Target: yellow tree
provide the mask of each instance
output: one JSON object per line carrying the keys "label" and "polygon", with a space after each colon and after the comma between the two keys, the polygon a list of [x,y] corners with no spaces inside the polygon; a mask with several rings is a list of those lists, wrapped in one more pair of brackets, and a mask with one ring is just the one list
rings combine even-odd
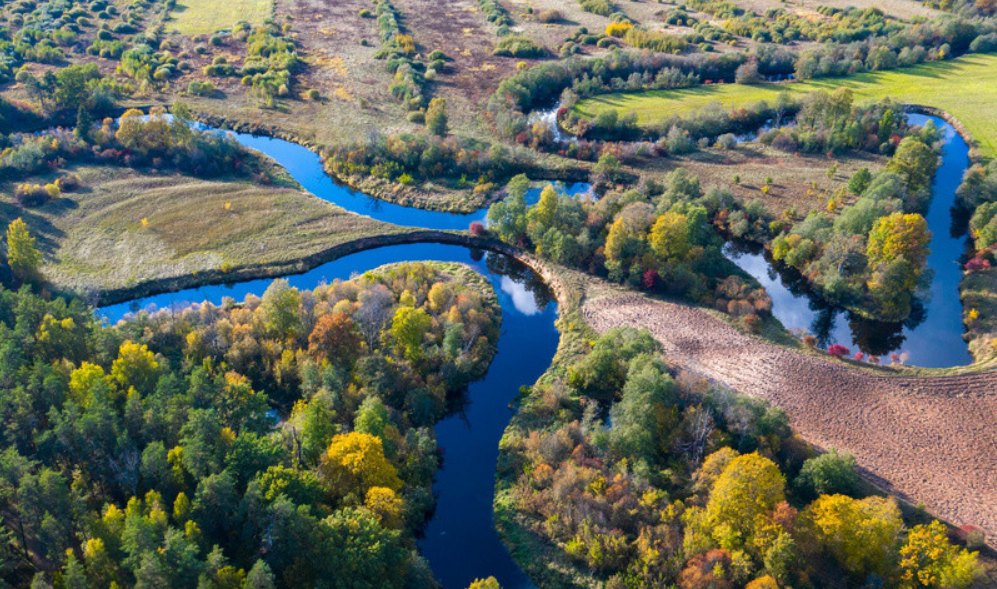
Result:
{"label": "yellow tree", "polygon": [[687,218],[680,213],[669,211],[657,219],[651,230],[650,242],[652,249],[658,258],[665,260],[674,260],[679,261],[685,258],[690,249],[690,233]]}
{"label": "yellow tree", "polygon": [[423,309],[406,306],[401,306],[396,310],[390,330],[396,341],[404,350],[404,356],[410,360],[416,360],[422,356],[422,343],[426,333],[432,325],[432,319]]}
{"label": "yellow tree", "polygon": [[528,221],[531,225],[536,224],[543,228],[550,227],[554,222],[557,210],[558,202],[557,192],[553,185],[549,184],[542,190],[538,203],[530,208],[527,217]]}
{"label": "yellow tree", "polygon": [[69,391],[71,399],[82,407],[86,407],[89,403],[91,396],[91,390],[96,384],[101,383],[107,386],[109,392],[113,391],[113,383],[106,375],[102,367],[88,362],[83,362],[80,367],[74,370],[70,375]]}
{"label": "yellow tree", "polygon": [[927,247],[932,237],[925,220],[920,214],[905,214],[897,212],[878,220],[869,234],[867,254],[870,264],[875,266],[884,263],[888,263],[902,256],[918,270],[923,266],[928,253]]}
{"label": "yellow tree", "polygon": [[365,498],[369,490],[375,487],[383,487],[395,492],[403,486],[395,468],[385,457],[381,439],[369,434],[352,432],[334,436],[318,467],[321,477],[332,494],[342,497],[350,495],[360,498]]}
{"label": "yellow tree", "polygon": [[468,589],[501,589],[501,586],[498,582],[494,577],[489,577],[485,579],[477,579],[471,583]]}
{"label": "yellow tree", "polygon": [[123,390],[133,387],[140,392],[147,392],[151,391],[158,376],[160,367],[153,354],[146,345],[125,341],[119,349],[119,357],[112,363],[111,372],[111,377],[120,384]]}
{"label": "yellow tree", "polygon": [[384,487],[372,487],[367,491],[364,506],[373,513],[379,520],[382,526],[386,528],[397,528],[401,526],[403,520],[404,510],[404,503],[392,489]]}
{"label": "yellow tree", "polygon": [[755,453],[732,459],[714,483],[707,502],[705,516],[714,531],[714,538],[727,550],[740,548],[751,539],[758,524],[776,505],[784,500],[785,479],[774,462]]}
{"label": "yellow tree", "polygon": [[31,236],[23,219],[19,218],[10,223],[7,233],[7,251],[8,263],[15,276],[24,283],[35,283],[41,280],[40,269],[42,257],[35,245],[35,238]]}
{"label": "yellow tree", "polygon": [[884,575],[895,552],[898,537],[903,528],[899,510],[893,498],[871,497],[859,500],[842,495],[823,495],[812,503],[801,516],[805,534],[831,553],[847,571],[859,575],[875,572]]}
{"label": "yellow tree", "polygon": [[960,548],[950,543],[946,535],[946,528],[941,522],[934,521],[927,525],[920,525],[913,528],[900,552],[900,571],[901,577],[900,588],[905,589],[935,588],[942,589],[964,589],[972,584],[979,570],[976,554]]}

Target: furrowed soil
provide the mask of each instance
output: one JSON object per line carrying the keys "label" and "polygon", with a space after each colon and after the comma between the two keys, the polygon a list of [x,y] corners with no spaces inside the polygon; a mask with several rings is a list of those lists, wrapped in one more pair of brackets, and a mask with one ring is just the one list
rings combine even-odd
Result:
{"label": "furrowed soil", "polygon": [[931,513],[958,525],[970,524],[982,527],[992,543],[997,531],[997,373],[959,374],[920,378],[882,375],[822,357],[797,353],[743,334],[700,309],[618,293],[586,301],[581,313],[599,333],[621,325],[648,329],[660,343],[669,361],[738,392],[762,398],[787,411],[793,429],[814,445],[854,453],[865,475],[881,487],[914,504],[923,503]]}

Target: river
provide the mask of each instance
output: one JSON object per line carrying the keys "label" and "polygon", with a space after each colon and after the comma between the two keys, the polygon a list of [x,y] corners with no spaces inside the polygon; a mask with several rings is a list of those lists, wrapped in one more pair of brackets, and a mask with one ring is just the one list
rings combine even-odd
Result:
{"label": "river", "polygon": [[881,356],[887,363],[889,354],[897,354],[907,363],[923,367],[942,368],[967,365],[973,361],[963,336],[962,309],[959,290],[962,274],[960,260],[967,250],[967,236],[953,220],[953,206],[956,201],[956,191],[969,164],[969,147],[950,124],[937,117],[909,113],[908,122],[922,126],[930,120],[943,131],[944,152],[932,186],[933,194],[926,217],[932,237],[927,265],[934,273],[927,300],[920,301],[906,323],[894,324],[867,320],[829,304],[807,288],[794,271],[785,269],[760,252],[741,252],[729,246],[725,252],[731,260],[761,283],[773,299],[773,315],[791,330],[802,330],[816,336],[821,346],[840,344],[868,355]]}
{"label": "river", "polygon": [[[500,541],[493,522],[494,477],[500,439],[512,414],[511,406],[520,386],[532,384],[551,364],[558,342],[556,303],[541,279],[531,270],[505,256],[450,245],[420,244],[384,247],[352,254],[287,279],[293,287],[309,290],[322,283],[350,277],[388,263],[425,260],[466,263],[488,279],[496,291],[503,315],[502,333],[496,355],[485,377],[469,386],[467,406],[438,423],[435,432],[445,460],[433,486],[438,506],[418,545],[445,589],[462,589],[475,579],[494,575],[505,589],[528,589],[534,587]],[[801,328],[822,335],[825,344],[864,342],[879,355],[898,349],[910,353],[910,363],[926,366],[953,366],[971,362],[962,334],[958,284],[962,273],[956,261],[965,249],[965,238],[950,235],[950,209],[968,159],[968,147],[946,122],[932,118],[945,132],[946,149],[927,219],[934,234],[928,263],[935,271],[931,300],[925,304],[926,318],[916,326],[896,326],[857,321],[828,306],[776,270],[761,254],[728,254],[739,266],[762,282],[773,299],[773,314],[789,328]],[[350,211],[396,225],[442,230],[465,229],[474,221],[485,221],[485,210],[464,214],[427,211],[388,203],[338,185],[324,171],[318,155],[304,147],[279,139],[232,133],[241,144],[269,155],[309,192]],[[229,285],[216,285],[159,295],[101,309],[110,320],[118,320],[139,309],[164,308],[204,301],[220,304],[224,296],[241,300],[249,293],[260,295],[272,280],[264,279]],[[570,194],[584,194],[591,189],[586,183],[563,187]],[[535,202],[540,190],[534,189],[527,198]]]}

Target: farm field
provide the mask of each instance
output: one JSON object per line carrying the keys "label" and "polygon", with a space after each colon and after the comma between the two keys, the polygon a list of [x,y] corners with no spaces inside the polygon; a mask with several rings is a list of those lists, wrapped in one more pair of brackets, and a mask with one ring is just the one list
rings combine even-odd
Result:
{"label": "farm field", "polygon": [[206,2],[202,0],[180,0],[172,14],[172,24],[176,30],[185,35],[193,35],[210,34],[220,30],[230,30],[239,20],[244,20],[253,25],[259,25],[273,13],[273,0],[227,0],[223,2]]}
{"label": "farm field", "polygon": [[984,156],[997,156],[997,120],[994,116],[997,100],[994,90],[997,85],[997,55],[972,55],[945,62],[927,64],[895,71],[865,73],[846,78],[834,78],[795,83],[771,83],[754,85],[718,84],[687,89],[629,94],[625,93],[606,94],[580,102],[575,109],[584,116],[593,117],[606,110],[615,109],[622,113],[635,112],[640,124],[649,124],[670,116],[689,112],[716,101],[728,107],[775,99],[781,91],[799,95],[821,89],[829,91],[844,87],[852,89],[857,100],[891,98],[901,102],[935,107],[945,110],[960,120],[976,139]]}

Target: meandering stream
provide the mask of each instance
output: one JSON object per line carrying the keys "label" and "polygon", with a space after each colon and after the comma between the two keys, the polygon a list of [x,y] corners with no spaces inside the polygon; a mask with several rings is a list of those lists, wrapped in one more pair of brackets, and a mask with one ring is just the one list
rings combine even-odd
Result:
{"label": "meandering stream", "polygon": [[[511,558],[495,531],[493,520],[494,480],[499,441],[512,414],[510,406],[520,386],[532,384],[550,365],[558,343],[556,303],[542,280],[531,270],[505,256],[452,245],[420,244],[384,247],[352,254],[298,275],[286,277],[293,287],[308,289],[338,278],[343,280],[390,262],[433,260],[466,263],[488,279],[496,291],[503,315],[502,333],[496,355],[485,378],[470,385],[464,410],[437,423],[436,435],[445,460],[433,486],[439,500],[434,517],[429,521],[419,547],[445,589],[464,589],[473,579],[494,575],[506,589],[533,588],[532,583]],[[925,306],[927,318],[915,327],[882,326],[846,320],[842,311],[829,308],[784,277],[761,254],[729,254],[734,262],[761,281],[774,300],[773,313],[789,328],[803,328],[822,336],[825,343],[876,342],[875,354],[896,350],[909,351],[911,363],[926,366],[952,366],[970,362],[962,331],[958,284],[962,274],[957,262],[965,247],[965,239],[950,236],[950,210],[957,186],[968,163],[966,144],[946,122],[932,118],[946,133],[946,153],[934,185],[936,192],[927,218],[934,236],[929,264],[935,271],[931,301]],[[269,155],[309,192],[350,211],[397,225],[443,230],[464,228],[485,218],[484,209],[468,215],[412,209],[382,201],[338,185],[324,172],[319,156],[304,147],[279,139],[232,133],[240,143]],[[268,279],[212,286],[159,295],[101,309],[113,321],[137,309],[162,308],[205,301],[220,304],[224,296],[241,300],[249,293],[260,295],[272,281]],[[585,183],[565,187],[570,194],[582,194],[591,188]]]}

